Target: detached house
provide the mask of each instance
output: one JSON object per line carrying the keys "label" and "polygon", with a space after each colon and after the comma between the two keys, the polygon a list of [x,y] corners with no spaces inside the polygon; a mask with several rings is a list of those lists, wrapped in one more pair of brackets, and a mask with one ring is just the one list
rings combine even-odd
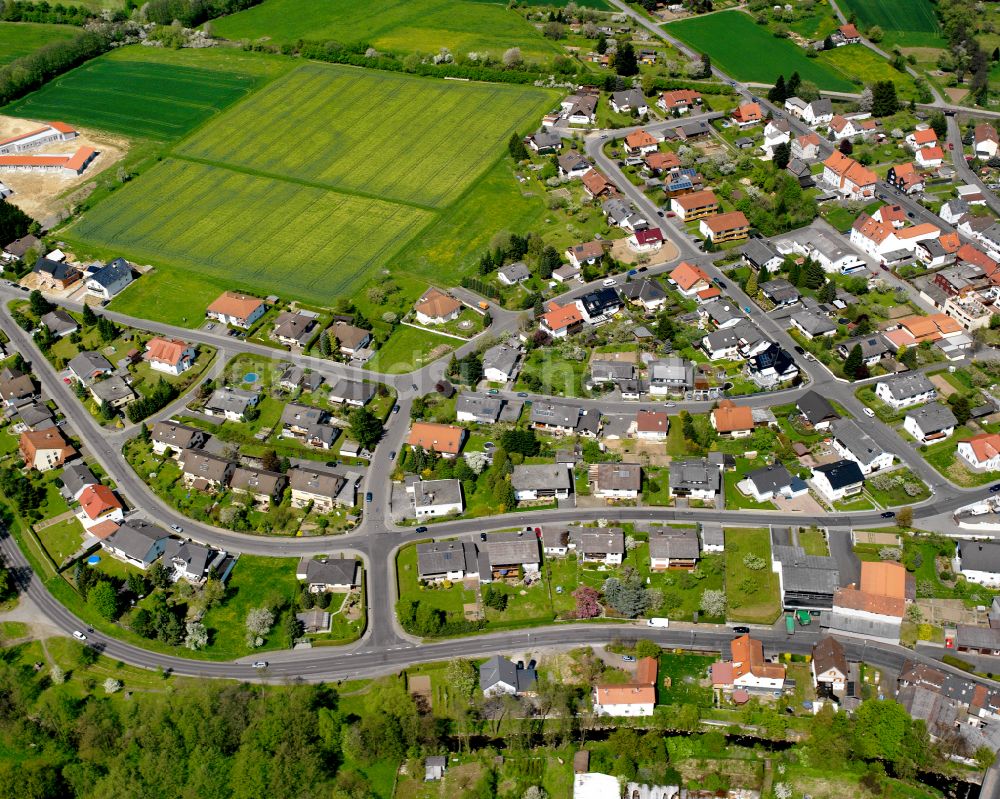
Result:
{"label": "detached house", "polygon": [[480,687],[484,695],[488,697],[507,695],[517,696],[532,695],[536,692],[537,676],[535,669],[518,666],[508,659],[499,655],[495,655],[480,666],[479,675]]}
{"label": "detached house", "polygon": [[342,353],[348,355],[353,355],[370,344],[372,339],[371,332],[342,321],[338,321],[327,331],[331,340],[335,340],[337,349]]}
{"label": "detached house", "polygon": [[515,492],[515,498],[518,502],[542,500],[561,500],[569,498],[572,490],[572,476],[566,464],[523,464],[515,466],[510,480]]}
{"label": "detached house", "polygon": [[760,104],[753,102],[740,104],[731,114],[731,119],[741,128],[749,127],[761,123],[764,119]]}
{"label": "detached house", "polygon": [[921,372],[914,372],[887,378],[877,383],[874,392],[878,398],[896,410],[933,401],[937,396],[937,390],[926,375]]}
{"label": "detached house", "polygon": [[68,362],[67,366],[73,378],[77,381],[88,387],[97,379],[111,375],[114,370],[112,366],[105,357],[97,353],[85,351],[80,353]]}
{"label": "detached house", "polygon": [[575,552],[579,561],[587,563],[602,563],[607,566],[621,565],[625,556],[625,547],[624,534],[621,528],[593,528],[573,527],[569,533],[569,548]]}
{"label": "detached house", "polygon": [[853,159],[835,150],[824,162],[823,180],[838,191],[841,196],[847,199],[860,200],[868,200],[874,197],[875,189],[878,179],[876,174]]}
{"label": "detached house", "polygon": [[123,516],[123,506],[112,490],[103,484],[95,483],[84,488],[79,495],[77,500],[81,506],[77,516],[85,531],[90,532],[92,528],[105,522],[121,523]]}
{"label": "detached house", "polygon": [[208,434],[200,429],[170,421],[162,421],[154,423],[151,433],[152,448],[155,453],[162,456],[169,448],[174,458],[178,458],[181,452],[187,449],[202,449],[208,438]]}
{"label": "detached house", "polygon": [[26,468],[44,472],[61,466],[66,462],[77,455],[75,448],[67,441],[59,427],[53,427],[40,430],[22,432],[19,439],[19,452],[25,463]]}
{"label": "detached house", "polygon": [[445,293],[435,288],[431,288],[423,295],[414,307],[417,321],[421,324],[428,325],[440,325],[457,318],[461,314],[462,304],[457,300]]}
{"label": "detached house", "polygon": [[954,568],[956,572],[962,574],[969,582],[993,588],[1000,588],[1000,543],[993,541],[988,542],[980,541],[959,541],[954,562]]}
{"label": "detached house", "polygon": [[282,473],[240,466],[234,469],[230,481],[230,486],[234,492],[242,493],[252,498],[255,505],[265,509],[269,508],[272,502],[280,503],[284,491],[288,483],[288,478]]}
{"label": "detached house", "polygon": [[719,404],[710,414],[710,420],[713,428],[721,435],[737,438],[747,437],[753,432],[754,426],[752,411],[749,406],[738,406],[732,400],[724,399]]}
{"label": "detached house", "polygon": [[143,570],[147,569],[163,552],[169,538],[161,529],[137,519],[131,519],[102,541],[102,547],[109,555]]}
{"label": "detached house", "polygon": [[209,318],[215,319],[224,324],[245,329],[249,329],[258,320],[263,316],[267,309],[266,302],[256,297],[227,290],[208,307],[206,314]]}
{"label": "detached house", "polygon": [[600,412],[594,409],[586,410],[578,406],[560,403],[546,402],[534,402],[531,407],[530,422],[535,429],[558,435],[579,435],[595,439],[600,428]]}
{"label": "detached house", "polygon": [[636,463],[602,463],[590,467],[590,481],[593,487],[592,492],[595,497],[606,499],[633,499],[637,498],[641,489],[641,466]]}
{"label": "detached house", "polygon": [[[631,280],[621,287],[621,295],[632,304],[640,306],[647,312],[653,312],[659,310],[666,303],[667,295],[665,290],[655,278],[644,278],[637,280]],[[659,239],[662,243],[662,233]]]}
{"label": "detached house", "polygon": [[153,370],[174,376],[178,376],[193,366],[197,356],[197,351],[195,347],[177,339],[167,339],[160,337],[155,337],[146,344],[146,351],[143,358]]}
{"label": "detached house", "polygon": [[412,501],[415,518],[420,519],[430,517],[437,517],[461,513],[464,509],[464,502],[461,483],[458,479],[443,479],[426,481],[420,480],[410,483],[405,489]]}
{"label": "detached house", "polygon": [[614,189],[613,185],[599,172],[595,169],[591,169],[583,175],[581,179],[585,190],[589,197],[596,198],[611,194]]}
{"label": "detached house", "polygon": [[915,161],[918,166],[925,169],[930,169],[940,167],[944,160],[944,153],[941,147],[935,146],[931,147],[925,147],[917,150],[915,157]]}
{"label": "detached house", "polygon": [[571,247],[566,250],[566,255],[570,263],[574,266],[579,269],[585,265],[592,265],[598,262],[604,256],[604,242],[600,240],[595,240],[590,242],[578,244]]}
{"label": "detached house", "polygon": [[297,579],[304,582],[309,593],[327,593],[331,592],[346,593],[358,587],[359,583],[359,562],[353,558],[302,558],[298,564],[296,574]]}
{"label": "detached house", "polygon": [[695,106],[701,104],[702,98],[699,92],[687,89],[675,90],[662,92],[656,103],[657,107],[666,113],[677,114],[685,114]]}
{"label": "detached house", "polygon": [[750,224],[743,212],[739,211],[734,211],[700,219],[699,231],[704,238],[715,243],[719,243],[747,238],[750,233]]}
{"label": "detached house", "polygon": [[808,133],[797,137],[792,141],[791,148],[791,153],[792,157],[797,158],[803,161],[811,161],[817,159],[820,155],[821,140],[817,133]]}
{"label": "detached house", "polygon": [[711,286],[711,279],[700,267],[687,262],[683,262],[670,272],[669,280],[685,298],[692,298],[701,291]]}
{"label": "detached house", "polygon": [[179,460],[183,473],[184,484],[197,490],[221,490],[228,486],[233,473],[236,467],[235,463],[227,459],[203,450],[186,450],[181,453]]}
{"label": "detached house", "polygon": [[558,169],[560,177],[570,179],[579,179],[592,168],[592,164],[582,155],[576,152],[569,152],[558,156]]}
{"label": "detached house", "polygon": [[684,497],[704,501],[712,501],[720,494],[722,487],[722,464],[710,458],[702,459],[674,460],[671,464],[669,474],[669,496],[674,497]]}
{"label": "detached house", "polygon": [[469,542],[449,541],[417,543],[417,570],[419,579],[430,582],[455,581],[463,580],[467,576],[478,576],[478,565],[476,544]]}
{"label": "detached house", "polygon": [[55,261],[45,257],[41,257],[36,262],[31,272],[36,276],[40,290],[50,290],[63,291],[81,279],[82,273],[74,266],[62,261]]}
{"label": "detached house", "polygon": [[434,423],[414,422],[406,444],[415,449],[419,447],[427,451],[433,451],[447,458],[455,458],[459,453],[466,437],[466,430],[458,426]]}
{"label": "detached house", "polygon": [[796,407],[804,419],[811,425],[814,430],[828,430],[833,422],[840,418],[830,401],[815,391],[810,390],[798,400]]}
{"label": "detached house", "polygon": [[291,505],[299,508],[311,505],[314,510],[320,513],[328,513],[337,506],[352,507],[355,503],[355,490],[358,480],[348,480],[344,475],[329,471],[322,470],[311,467],[294,467],[288,471],[289,484],[291,491]]}
{"label": "detached house", "polygon": [[998,151],[1000,151],[1000,139],[994,126],[987,123],[983,123],[975,125],[974,132],[974,153],[977,158],[987,160],[998,155]]}
{"label": "detached house", "polygon": [[843,459],[832,463],[819,465],[812,469],[812,484],[828,501],[833,502],[841,500],[847,497],[858,495],[863,491],[864,477],[858,464],[852,460]]}
{"label": "detached house", "polygon": [[833,438],[832,443],[834,449],[844,457],[857,463],[863,474],[867,475],[875,471],[886,468],[892,465],[894,457],[891,453],[886,452],[852,420],[848,419],[836,420],[832,425]]}
{"label": "detached house", "polygon": [[949,407],[938,403],[930,403],[906,413],[903,425],[904,430],[922,444],[929,444],[944,440],[952,435],[957,424],[957,420]]}
{"label": "detached house", "polygon": [[938,142],[937,134],[933,128],[928,127],[924,129],[916,130],[906,135],[905,140],[906,145],[910,150],[915,152],[920,149],[925,147],[936,146]]}
{"label": "detached house", "polygon": [[671,210],[684,222],[697,219],[718,213],[719,205],[716,195],[711,190],[703,190],[685,194],[671,198],[670,203]]}
{"label": "detached house", "polygon": [[9,408],[13,408],[23,404],[35,397],[38,393],[33,380],[30,376],[10,368],[5,368],[0,374],[0,401]]}
{"label": "detached house", "polygon": [[579,332],[583,325],[583,314],[575,302],[568,302],[565,306],[560,306],[554,301],[549,303],[549,310],[540,317],[540,329],[547,333],[554,338],[562,338]]}
{"label": "detached house", "polygon": [[975,472],[1000,471],[1000,434],[984,432],[970,438],[958,441],[957,454],[968,468]]}
{"label": "detached house", "polygon": [[274,337],[281,343],[290,347],[305,348],[316,332],[317,320],[314,315],[301,312],[284,312],[276,318],[273,333]]}
{"label": "detached house", "polygon": [[242,422],[248,409],[257,405],[259,398],[259,394],[252,391],[227,387],[223,387],[214,391],[202,410],[208,416],[223,416],[227,421]]}
{"label": "detached house", "polygon": [[811,667],[814,687],[818,688],[823,686],[833,693],[840,694],[846,691],[849,674],[847,660],[842,644],[835,638],[826,635],[813,647]]}
{"label": "detached house", "polygon": [[634,424],[636,438],[644,440],[662,441],[666,440],[669,428],[669,418],[668,413],[649,410],[641,410],[637,412]]}
{"label": "detached house", "polygon": [[[592,699],[595,715],[617,717],[643,717],[653,715],[656,699],[656,691],[658,664],[656,658],[646,657],[639,660],[636,664],[636,671],[633,681],[625,684],[600,684],[595,686]],[[604,788],[599,788],[600,794],[594,792],[593,796],[611,796]]]}
{"label": "detached house", "polygon": [[732,660],[728,662],[719,661],[713,665],[711,671],[713,686],[725,690],[743,689],[750,692],[778,691],[784,688],[785,670],[784,665],[768,663],[764,658],[762,642],[752,638],[747,634],[734,639],[731,643]]}
{"label": "detached house", "polygon": [[924,190],[924,180],[915,163],[905,163],[891,166],[886,174],[886,182],[895,188],[908,194],[914,194]]}
{"label": "detached house", "polygon": [[104,301],[109,301],[133,282],[132,270],[128,262],[121,258],[117,258],[106,265],[92,272],[86,280],[85,285],[89,294]]}
{"label": "detached house", "polygon": [[630,89],[623,91],[617,91],[612,93],[610,99],[610,104],[613,110],[617,113],[630,114],[633,110],[640,116],[645,116],[649,110],[644,96],[642,92],[636,89]]}
{"label": "detached house", "polygon": [[668,569],[693,569],[697,564],[700,554],[699,539],[698,532],[693,528],[651,528],[649,532],[650,571],[664,571]]}
{"label": "detached house", "polygon": [[640,128],[627,135],[624,140],[624,148],[626,152],[631,155],[637,154],[641,155],[645,155],[656,151],[660,140],[648,132]]}

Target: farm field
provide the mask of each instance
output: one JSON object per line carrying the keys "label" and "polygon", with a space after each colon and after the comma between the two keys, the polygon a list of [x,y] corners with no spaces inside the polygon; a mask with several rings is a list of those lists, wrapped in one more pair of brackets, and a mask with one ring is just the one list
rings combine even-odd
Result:
{"label": "farm field", "polygon": [[891,64],[863,45],[855,44],[821,52],[816,60],[831,70],[840,74],[847,80],[856,82],[854,91],[860,91],[863,86],[879,81],[889,80],[895,83],[898,95],[903,100],[918,99],[916,89],[912,77],[893,68]]}
{"label": "farm field", "polygon": [[265,0],[263,4],[213,22],[216,34],[233,40],[267,38],[276,43],[293,43],[301,39],[312,41],[334,40],[346,45],[366,43],[377,49],[398,52],[437,53],[443,46],[454,53],[485,52],[498,56],[511,47],[519,47],[526,58],[551,59],[560,52],[558,46],[543,38],[541,33],[515,12],[498,3],[475,2],[471,0],[325,0]]}
{"label": "farm field", "polygon": [[[798,71],[802,79],[813,82],[822,89],[852,92],[855,85],[815,60],[806,58],[803,51],[789,40],[775,38],[766,28],[756,24],[749,15],[733,10],[696,17],[666,24],[663,30],[702,52],[708,53],[716,66],[740,80],[772,84],[780,73],[787,77],[793,72]],[[747,52],[753,52],[753,58],[747,58]]]}
{"label": "farm field", "polygon": [[4,113],[36,119],[57,119],[113,133],[162,140],[174,140],[182,137],[210,117],[252,91],[260,82],[260,78],[252,74],[201,68],[165,62],[102,57],[94,60],[48,83],[41,89],[5,107]]}
{"label": "farm field", "polygon": [[[184,156],[232,165],[271,175],[294,178],[346,191],[437,208],[454,200],[494,159],[513,131],[526,126],[546,109],[553,95],[531,88],[478,84],[463,84],[384,73],[369,73],[356,68],[307,65],[262,90],[248,101],[201,129],[177,150]],[[334,107],[338,113],[325,115]]]}
{"label": "farm field", "polygon": [[895,45],[906,46],[923,46],[932,47],[945,45],[931,0],[856,0],[841,0],[840,7],[847,16],[852,12],[857,16],[859,28],[863,31],[875,24],[881,27],[886,35],[885,41]]}
{"label": "farm field", "polygon": [[50,42],[69,39],[78,34],[78,29],[68,25],[58,25],[26,23],[2,22],[0,26],[0,66],[7,64],[42,47]]}
{"label": "farm field", "polygon": [[237,278],[239,284],[257,290],[324,302],[359,289],[371,269],[385,260],[431,218],[431,212],[378,200],[345,195],[295,183],[255,176],[213,166],[168,159],[138,180],[115,193],[66,230],[66,237],[117,249],[140,261],[172,264],[217,278]]}

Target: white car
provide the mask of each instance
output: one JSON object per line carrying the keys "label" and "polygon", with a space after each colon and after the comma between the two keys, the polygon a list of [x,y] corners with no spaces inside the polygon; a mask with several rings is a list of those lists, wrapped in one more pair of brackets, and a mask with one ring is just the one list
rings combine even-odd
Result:
{"label": "white car", "polygon": [[264,669],[268,667],[268,661],[256,661],[251,664],[253,669]]}
{"label": "white car", "polygon": [[616,285],[616,280],[613,278],[606,278],[602,283],[603,286],[608,287]]}
{"label": "white car", "polygon": [[863,407],[863,411],[865,415],[871,418],[875,418],[876,414],[870,407]]}
{"label": "white car", "polygon": [[178,525],[174,524],[169,525],[173,531],[179,534],[183,533],[184,532],[183,528]]}
{"label": "white car", "polygon": [[83,641],[87,641],[87,636],[82,632],[78,630],[73,631],[73,636],[77,639]]}

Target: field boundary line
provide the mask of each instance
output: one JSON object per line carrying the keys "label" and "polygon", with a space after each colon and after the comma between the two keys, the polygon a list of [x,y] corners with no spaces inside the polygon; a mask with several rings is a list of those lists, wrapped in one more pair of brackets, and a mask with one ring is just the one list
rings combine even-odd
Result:
{"label": "field boundary line", "polygon": [[188,155],[176,152],[172,152],[169,157],[177,160],[186,161],[203,166],[218,168],[255,177],[298,185],[327,192],[395,205],[405,206],[437,214],[442,210],[438,207],[424,205],[413,201],[391,198],[351,189],[347,189],[328,184],[315,182],[279,174]]}

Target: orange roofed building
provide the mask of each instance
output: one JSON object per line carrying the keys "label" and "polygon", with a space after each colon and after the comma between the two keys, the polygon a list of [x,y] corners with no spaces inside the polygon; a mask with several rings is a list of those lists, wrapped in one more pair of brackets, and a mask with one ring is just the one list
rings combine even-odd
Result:
{"label": "orange roofed building", "polygon": [[265,302],[259,298],[253,296],[230,291],[226,291],[215,300],[208,308],[206,314],[209,318],[216,319],[222,323],[245,329],[249,328],[266,313],[267,306]]}
{"label": "orange roofed building", "polygon": [[80,512],[76,515],[88,533],[96,526],[106,522],[120,523],[123,518],[123,506],[111,489],[102,484],[93,484],[85,487],[79,496]]}
{"label": "orange roofed building", "polygon": [[47,429],[22,433],[19,440],[19,450],[27,468],[41,471],[45,471],[62,466],[66,461],[76,456],[77,452],[64,437],[58,426]]}
{"label": "orange roofed building", "polygon": [[194,364],[197,354],[195,347],[177,339],[168,339],[161,337],[155,337],[146,344],[146,351],[143,357],[149,364],[151,369],[172,375],[178,376],[189,369]]}
{"label": "orange roofed building", "polygon": [[570,302],[561,307],[553,301],[549,306],[549,310],[540,317],[540,328],[554,338],[562,338],[577,332],[583,327],[583,315],[576,303]]}
{"label": "orange roofed building", "polygon": [[600,684],[595,686],[593,694],[594,711],[596,715],[622,717],[649,716],[653,714],[656,701],[656,687],[658,668],[658,661],[652,657],[644,657],[637,662],[635,677],[632,682],[624,684]]}
{"label": "orange roofed building", "polygon": [[654,136],[641,128],[625,136],[624,147],[628,154],[638,153],[643,155],[657,151],[659,140]]}
{"label": "orange roofed building", "polygon": [[830,624],[831,629],[836,632],[884,641],[898,641],[901,622],[905,615],[907,604],[915,598],[915,580],[901,564],[890,562],[861,562],[860,588],[853,585],[837,590],[834,595]]}
{"label": "orange roofed building", "polygon": [[732,400],[724,399],[719,404],[711,413],[710,418],[713,428],[721,435],[729,435],[735,438],[750,436],[754,428],[752,412],[751,407],[736,405]]}
{"label": "orange roofed building", "polygon": [[824,169],[822,175],[823,181],[832,186],[845,198],[854,199],[868,199],[873,198],[878,179],[876,174],[853,159],[836,150],[823,163]]}
{"label": "orange roofed building", "polygon": [[407,442],[412,448],[420,447],[427,451],[433,450],[444,457],[453,458],[457,456],[460,451],[465,438],[466,432],[463,428],[453,425],[433,423],[415,422],[412,426]]}
{"label": "orange roofed building", "polygon": [[711,286],[711,278],[701,269],[696,265],[684,261],[669,273],[669,279],[685,297],[692,297],[700,291],[707,289]]}
{"label": "orange roofed building", "polygon": [[733,640],[731,644],[732,659],[728,662],[722,661],[713,664],[712,673],[713,687],[725,690],[742,689],[750,691],[773,691],[782,689],[785,681],[785,666],[768,662],[764,657],[762,642],[752,638],[747,634]]}
{"label": "orange roofed building", "polygon": [[757,124],[763,121],[763,115],[759,103],[742,103],[737,109],[733,111],[731,117],[741,128]]}
{"label": "orange roofed building", "polygon": [[422,324],[444,324],[456,318],[460,315],[462,308],[461,302],[436,288],[430,288],[420,299],[414,307],[417,321]]}

